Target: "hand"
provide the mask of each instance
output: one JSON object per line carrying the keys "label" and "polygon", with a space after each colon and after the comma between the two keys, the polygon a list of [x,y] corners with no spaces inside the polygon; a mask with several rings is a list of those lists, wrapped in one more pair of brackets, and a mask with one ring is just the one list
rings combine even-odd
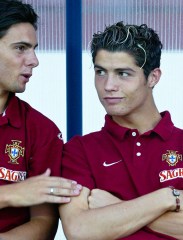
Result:
{"label": "hand", "polygon": [[2,206],[5,207],[9,206],[13,207],[18,207],[31,206],[44,203],[66,203],[70,201],[70,196],[75,196],[79,195],[82,188],[82,186],[78,184],[74,181],[59,177],[50,176],[51,171],[48,168],[45,173],[41,175],[29,178],[24,181],[4,186],[0,186],[0,191],[1,197],[3,194],[3,199],[6,199],[6,206]]}
{"label": "hand", "polygon": [[89,208],[91,209],[103,207],[113,204],[119,203],[123,201],[121,200],[110,193],[106,191],[98,189],[94,189],[92,190],[91,191],[89,198],[88,196],[88,200]]}

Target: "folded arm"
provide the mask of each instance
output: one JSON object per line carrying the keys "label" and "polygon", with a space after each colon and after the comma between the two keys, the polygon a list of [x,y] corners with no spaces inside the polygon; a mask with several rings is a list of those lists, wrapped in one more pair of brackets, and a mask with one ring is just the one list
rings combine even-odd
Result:
{"label": "folded arm", "polygon": [[181,212],[168,212],[164,214],[148,225],[146,226],[148,227],[154,231],[173,237],[180,240],[183,240],[183,211],[179,211]]}
{"label": "folded arm", "polygon": [[[178,239],[182,240],[183,238],[183,227],[182,229],[183,223],[183,211],[178,212],[170,212],[170,211],[165,213],[149,224],[146,226],[148,227],[152,230],[175,238]],[[93,189],[88,199],[90,209],[93,209],[121,202],[123,202],[124,201],[118,198],[106,191],[98,189]]]}
{"label": "folded arm", "polygon": [[167,211],[174,209],[175,205],[174,198],[171,193],[171,189],[165,188],[146,195],[133,200],[121,202],[94,209],[89,209],[88,199],[90,192],[88,188],[83,188],[79,197],[73,198],[69,204],[60,205],[59,210],[63,225],[64,231],[68,240],[74,240],[85,239],[92,240],[96,239],[101,240],[115,239],[126,236],[130,235],[148,224],[160,216]]}

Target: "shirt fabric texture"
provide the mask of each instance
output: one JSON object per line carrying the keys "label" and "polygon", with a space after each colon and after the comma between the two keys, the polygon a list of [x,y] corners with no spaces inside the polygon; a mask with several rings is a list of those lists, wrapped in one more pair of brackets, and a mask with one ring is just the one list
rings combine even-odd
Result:
{"label": "shirt fabric texture", "polygon": [[[0,186],[11,184],[19,184],[18,182],[26,179],[27,178],[41,174],[45,172],[47,168],[51,168],[51,175],[56,176],[60,176],[61,161],[63,144],[60,131],[52,121],[33,108],[27,103],[21,100],[13,94],[12,94],[5,112],[0,118]],[[13,208],[9,207],[0,210],[0,232],[5,232],[30,220],[29,208],[25,207],[19,208]]]}
{"label": "shirt fabric texture", "polygon": [[[112,120],[110,116],[106,114],[105,121],[105,125],[100,131],[91,133],[84,136],[76,136],[64,145],[64,156],[62,160],[62,177],[71,178],[89,189],[97,188],[108,191],[117,197],[124,200],[130,200],[164,187],[173,186],[179,189],[183,189],[183,137],[183,130],[175,127],[171,120],[172,119],[168,111],[161,113],[162,118],[154,129],[140,135],[137,129],[130,129],[120,126]],[[174,238],[152,231],[146,227],[129,236],[122,239],[137,240],[175,239]]]}

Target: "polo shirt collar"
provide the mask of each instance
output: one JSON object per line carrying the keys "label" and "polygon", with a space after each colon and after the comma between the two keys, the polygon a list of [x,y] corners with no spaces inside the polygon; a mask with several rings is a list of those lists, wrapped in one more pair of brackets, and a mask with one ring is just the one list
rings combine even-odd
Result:
{"label": "polo shirt collar", "polygon": [[165,111],[161,113],[161,116],[162,118],[152,131],[156,133],[165,141],[169,139],[170,138],[174,128],[174,125],[171,119],[170,113],[167,111]]}
{"label": "polo shirt collar", "polygon": [[[155,128],[148,132],[149,134],[153,132],[157,134],[165,141],[170,138],[174,127],[174,124],[172,123],[170,113],[167,111],[161,113],[162,118],[159,122],[155,127]],[[109,134],[120,140],[123,140],[127,132],[131,131],[132,129],[120,126],[120,125],[113,121],[111,116],[107,114],[105,117],[105,123],[104,128],[107,132],[111,133]],[[145,133],[143,134],[147,134],[148,133]]]}
{"label": "polo shirt collar", "polygon": [[4,125],[4,124],[8,123],[12,126],[16,128],[22,127],[21,126],[21,112],[20,110],[18,98],[16,97],[14,93],[11,93],[11,96],[10,96],[8,105],[3,114],[0,121],[0,125]]}
{"label": "polo shirt collar", "polygon": [[130,129],[120,126],[120,125],[113,121],[112,117],[110,115],[106,114],[105,119],[105,123],[104,128],[107,132],[111,133],[109,134],[120,140],[122,140],[123,139],[125,135]]}

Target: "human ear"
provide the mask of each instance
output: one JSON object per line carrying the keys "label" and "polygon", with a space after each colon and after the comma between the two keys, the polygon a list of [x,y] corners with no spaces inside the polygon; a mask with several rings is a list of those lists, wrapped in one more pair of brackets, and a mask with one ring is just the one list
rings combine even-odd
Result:
{"label": "human ear", "polygon": [[154,68],[156,69],[152,70],[148,77],[148,85],[151,89],[152,88],[159,82],[161,75],[161,70],[158,68]]}

